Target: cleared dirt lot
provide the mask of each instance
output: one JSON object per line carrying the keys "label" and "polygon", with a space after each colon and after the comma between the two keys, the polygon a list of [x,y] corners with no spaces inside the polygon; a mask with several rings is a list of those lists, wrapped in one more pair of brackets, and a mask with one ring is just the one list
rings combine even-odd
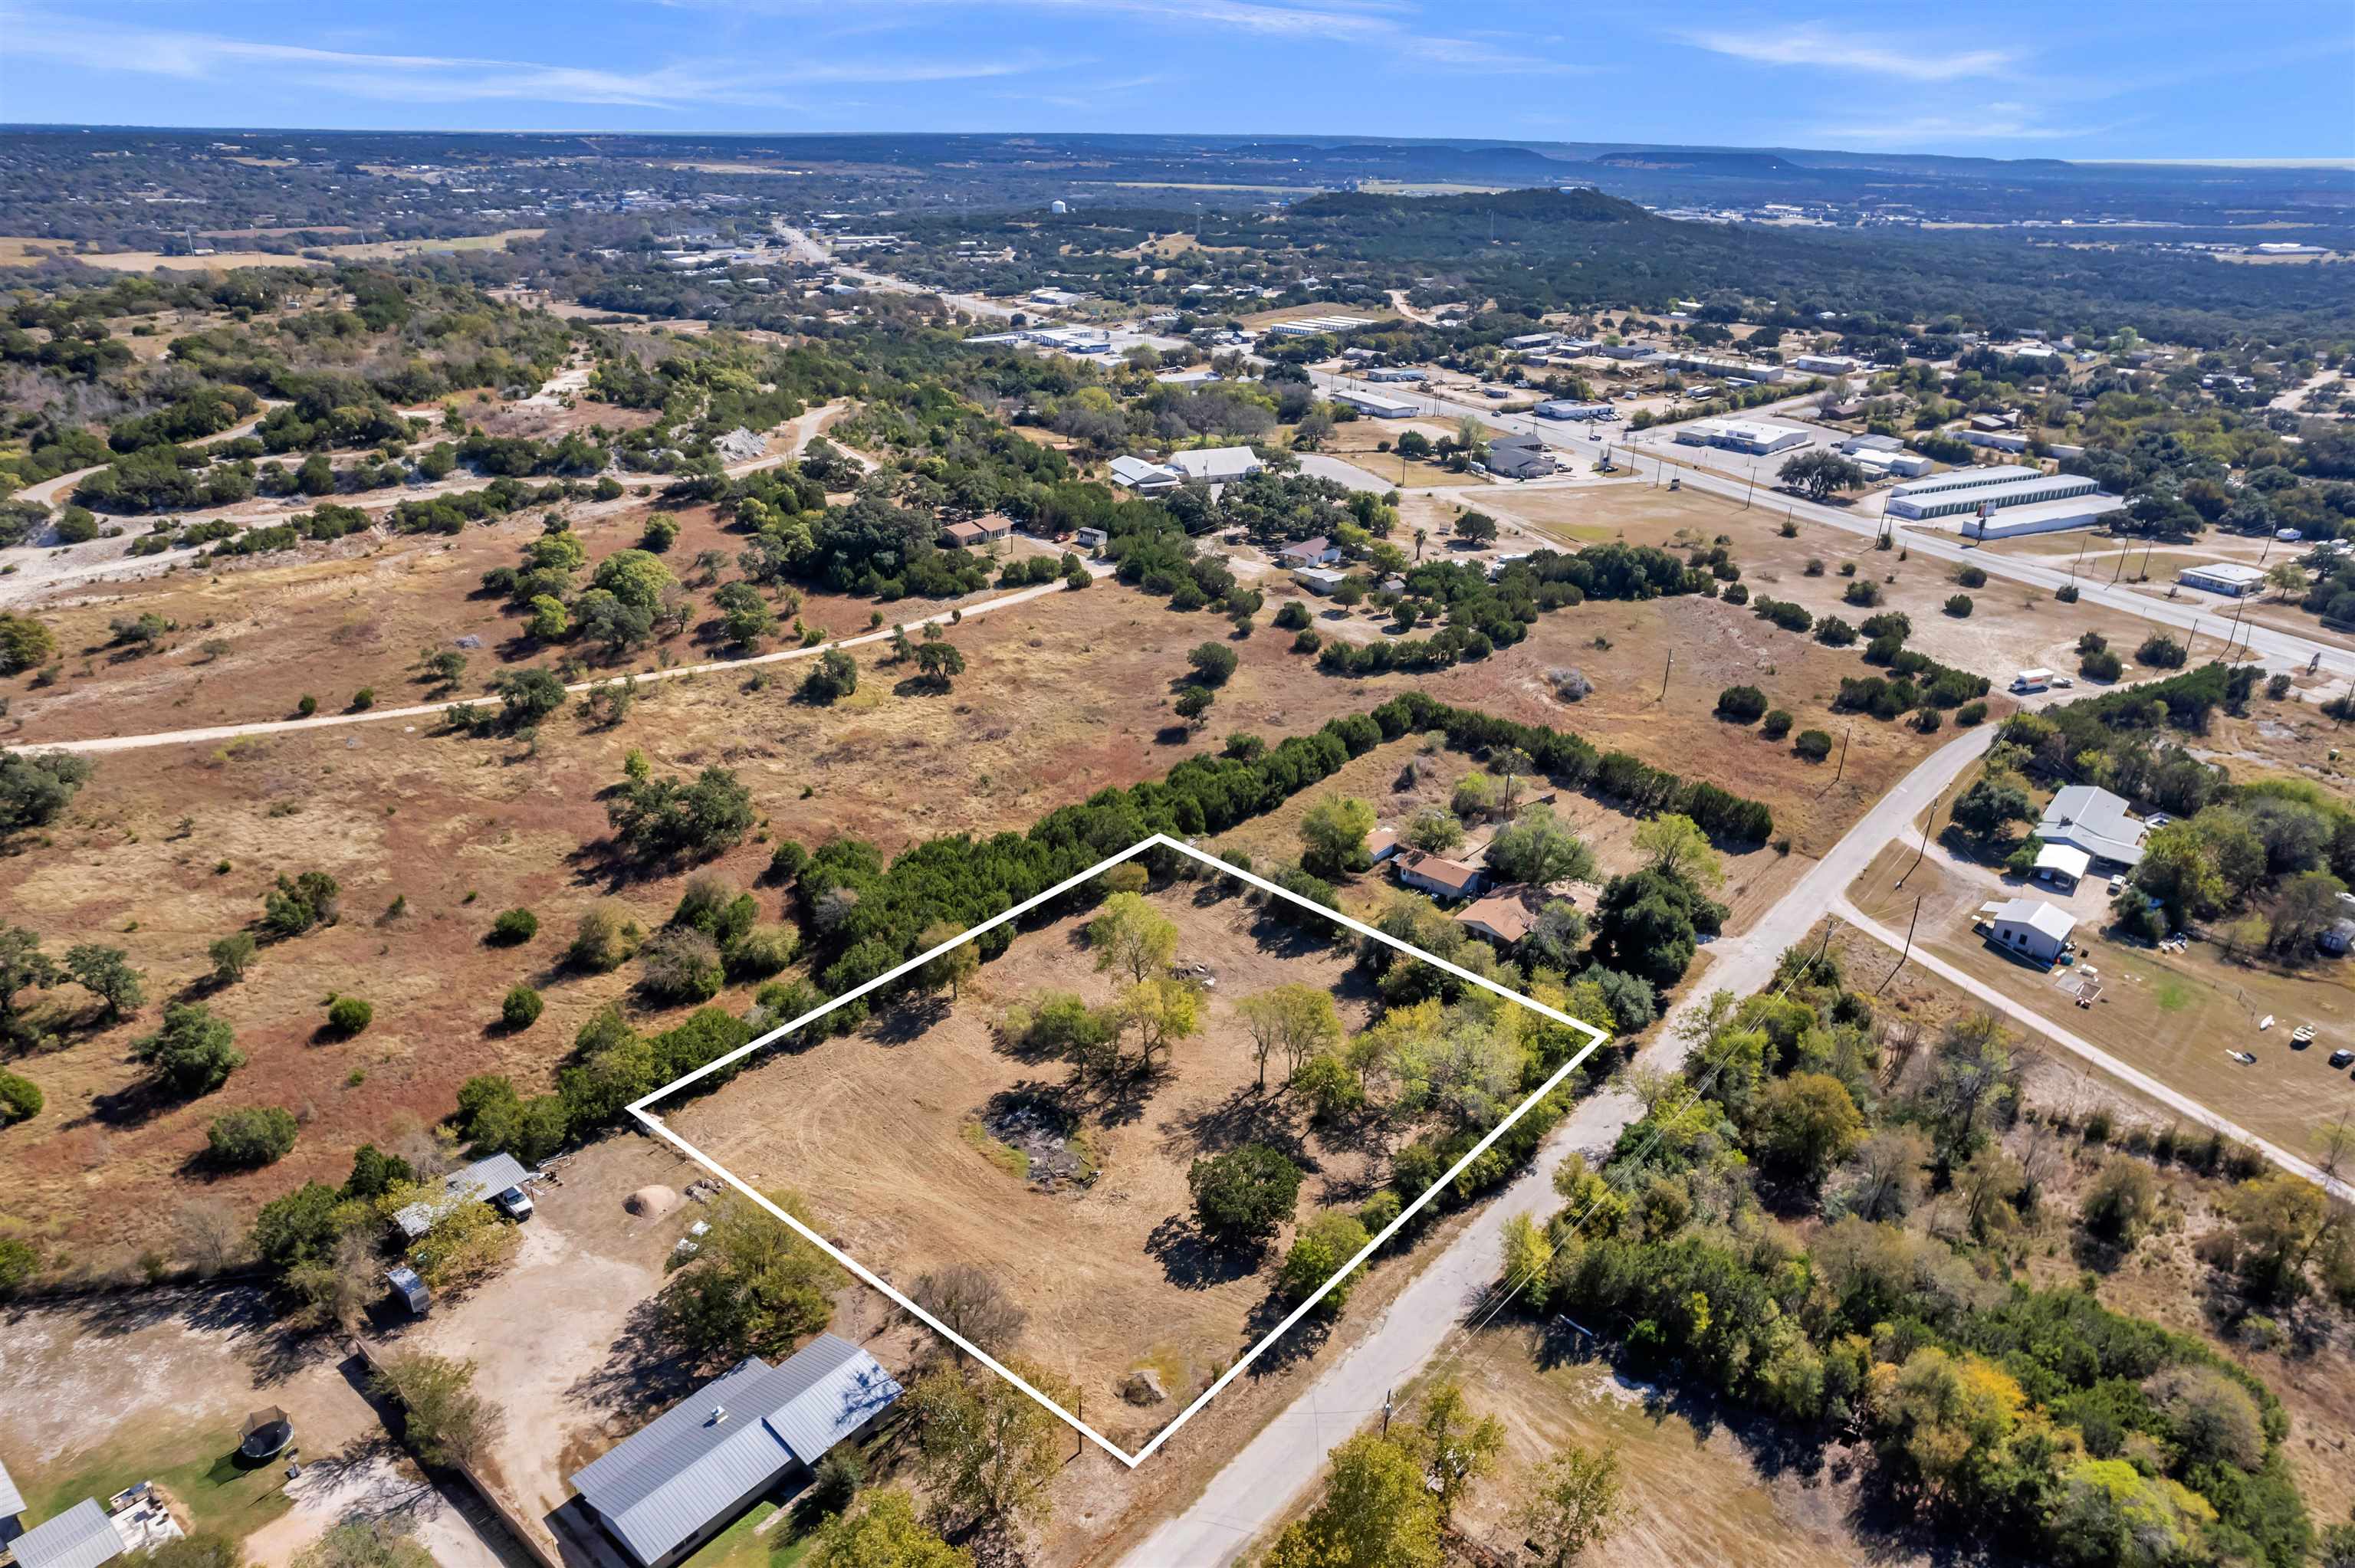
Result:
{"label": "cleared dirt lot", "polygon": [[[1313,1132],[1303,1102],[1275,1087],[1260,1092],[1238,1000],[1280,983],[1329,990],[1352,1032],[1367,1022],[1371,991],[1348,949],[1262,919],[1254,904],[1189,884],[1150,898],[1180,928],[1178,962],[1208,964],[1217,982],[1204,997],[1202,1028],[1145,1076],[1087,1077],[1006,1045],[992,1025],[1008,1005],[1048,990],[1076,991],[1094,1006],[1115,1000],[1118,976],[1096,971],[1077,915],[1025,933],[962,996],[883,1015],[853,1035],[773,1054],[716,1095],[671,1113],[674,1128],[752,1186],[802,1192],[824,1234],[905,1290],[924,1272],[963,1263],[986,1267],[1030,1316],[1017,1349],[1079,1380],[1091,1422],[1124,1447],[1144,1442],[1281,1315],[1269,1290],[1286,1237],[1257,1250],[1220,1247],[1195,1229],[1186,1176],[1192,1160],[1255,1141],[1288,1150],[1306,1170],[1295,1217],[1363,1202],[1387,1176],[1385,1150],[1400,1137]],[[1139,1408],[1121,1402],[1117,1384],[1143,1366],[1162,1375],[1169,1403]],[[1066,1151],[1095,1172],[1049,1181],[1044,1161]],[[1028,1164],[1007,1154],[1009,1143],[1030,1148]]]}

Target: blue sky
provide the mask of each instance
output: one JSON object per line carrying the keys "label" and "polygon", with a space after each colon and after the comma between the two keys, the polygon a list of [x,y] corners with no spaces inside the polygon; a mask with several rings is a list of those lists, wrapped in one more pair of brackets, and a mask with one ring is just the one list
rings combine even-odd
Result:
{"label": "blue sky", "polygon": [[1830,5],[1423,3],[1412,0],[480,0],[352,7],[272,0],[116,0],[105,5],[0,3],[0,117],[10,121],[260,127],[743,131],[1129,131],[1616,140],[2086,158],[2355,158],[2355,6],[2343,0],[2077,0],[2065,4]]}

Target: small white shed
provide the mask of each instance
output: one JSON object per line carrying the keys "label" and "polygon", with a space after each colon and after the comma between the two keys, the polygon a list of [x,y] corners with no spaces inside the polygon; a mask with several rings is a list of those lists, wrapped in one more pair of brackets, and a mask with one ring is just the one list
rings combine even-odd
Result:
{"label": "small white shed", "polygon": [[1994,942],[2004,950],[2043,966],[2050,967],[2066,948],[2076,921],[2074,916],[2041,899],[2015,898],[2003,905],[1991,922]]}

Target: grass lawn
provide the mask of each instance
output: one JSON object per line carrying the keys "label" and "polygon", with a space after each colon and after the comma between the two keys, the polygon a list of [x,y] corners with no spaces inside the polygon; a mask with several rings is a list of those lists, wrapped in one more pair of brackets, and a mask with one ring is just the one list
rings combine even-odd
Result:
{"label": "grass lawn", "polygon": [[682,1568],[792,1568],[806,1556],[815,1542],[815,1531],[796,1536],[790,1519],[762,1531],[762,1526],[779,1513],[779,1504],[763,1499],[726,1531],[688,1559]]}
{"label": "grass lawn", "polygon": [[284,1495],[283,1458],[256,1467],[244,1466],[235,1457],[239,1438],[234,1428],[198,1428],[164,1436],[144,1428],[126,1432],[105,1446],[66,1458],[26,1485],[29,1519],[47,1520],[87,1497],[104,1504],[111,1496],[144,1479],[161,1484],[185,1509],[197,1531],[215,1531],[238,1540],[284,1514],[291,1506]]}

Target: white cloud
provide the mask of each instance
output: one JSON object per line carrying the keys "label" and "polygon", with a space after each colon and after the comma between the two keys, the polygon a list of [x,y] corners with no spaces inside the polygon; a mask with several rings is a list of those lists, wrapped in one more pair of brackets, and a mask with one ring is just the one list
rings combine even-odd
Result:
{"label": "white cloud", "polygon": [[623,70],[485,58],[366,53],[244,39],[218,35],[133,27],[21,12],[0,15],[11,54],[18,59],[42,59],[98,71],[267,86],[299,82],[370,100],[437,103],[515,101],[682,109],[703,103],[775,107],[805,102],[808,89],[857,84],[902,84],[991,79],[1046,69],[1062,63],[1036,54],[941,59],[899,56],[827,60],[799,57],[775,69],[726,69],[703,60]]}
{"label": "white cloud", "polygon": [[2126,122],[2093,125],[2056,125],[2044,121],[2034,107],[2014,102],[1992,102],[1972,106],[1967,113],[1933,112],[1885,120],[1812,127],[1806,135],[1830,144],[1901,144],[1912,146],[1954,145],[1981,142],[2062,141],[2102,134]]}
{"label": "white cloud", "polygon": [[1867,73],[1913,81],[1939,82],[1995,76],[2014,68],[2019,58],[2015,51],[1993,48],[1955,50],[1941,39],[1923,39],[1918,48],[1891,47],[1884,33],[1873,32],[1870,19],[1860,16],[1855,31],[1835,30],[1816,23],[1763,31],[1695,31],[1683,34],[1686,42],[1717,54],[1766,65]]}

